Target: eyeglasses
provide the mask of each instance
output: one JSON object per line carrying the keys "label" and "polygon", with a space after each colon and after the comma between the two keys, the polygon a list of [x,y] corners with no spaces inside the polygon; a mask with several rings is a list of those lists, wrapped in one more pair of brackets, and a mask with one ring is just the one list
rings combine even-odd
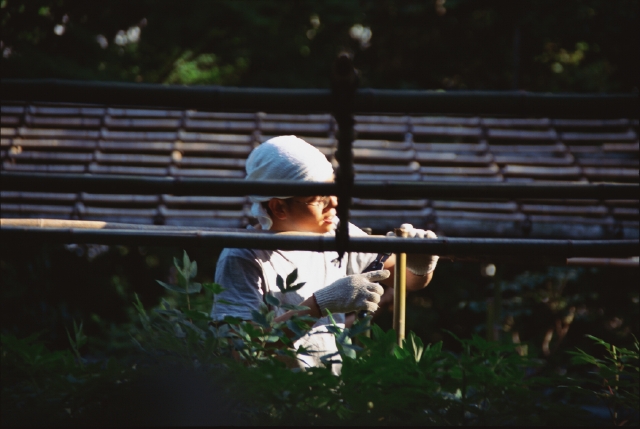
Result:
{"label": "eyeglasses", "polygon": [[309,202],[300,201],[292,199],[289,200],[291,201],[307,205],[319,207],[322,211],[323,210],[331,204],[331,197],[329,196],[321,196],[317,201]]}

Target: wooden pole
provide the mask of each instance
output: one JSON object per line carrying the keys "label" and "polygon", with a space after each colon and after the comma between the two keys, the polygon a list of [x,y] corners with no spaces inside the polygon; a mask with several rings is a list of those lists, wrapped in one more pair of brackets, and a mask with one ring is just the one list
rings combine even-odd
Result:
{"label": "wooden pole", "polygon": [[[393,329],[396,331],[398,344],[401,348],[405,335],[406,309],[406,253],[396,253],[396,262],[394,274],[394,302]],[[394,231],[397,237],[407,237],[407,232],[397,227]]]}

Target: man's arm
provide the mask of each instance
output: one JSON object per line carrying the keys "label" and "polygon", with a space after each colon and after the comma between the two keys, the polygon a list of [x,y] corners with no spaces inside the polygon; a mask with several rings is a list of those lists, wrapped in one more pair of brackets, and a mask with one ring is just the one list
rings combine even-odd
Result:
{"label": "man's arm", "polygon": [[[419,276],[412,273],[407,269],[406,272],[406,287],[408,292],[417,291],[427,286],[430,282],[433,276],[433,271],[423,276]],[[393,288],[394,284],[394,278],[396,261],[395,254],[393,254],[384,262],[384,269],[390,270],[391,274],[389,278],[380,282],[385,286]]]}

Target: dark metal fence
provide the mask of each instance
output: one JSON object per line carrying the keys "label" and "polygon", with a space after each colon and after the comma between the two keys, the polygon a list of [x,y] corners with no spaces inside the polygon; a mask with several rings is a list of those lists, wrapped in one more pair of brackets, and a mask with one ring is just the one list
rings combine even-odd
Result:
{"label": "dark metal fence", "polygon": [[[20,191],[88,192],[108,194],[119,194],[124,189],[131,193],[144,194],[196,195],[217,196],[272,195],[275,188],[281,194],[296,196],[315,195],[341,195],[341,185],[330,183],[301,183],[281,181],[248,181],[240,179],[208,179],[181,177],[151,177],[107,175],[2,172],[2,188]],[[640,188],[639,184],[575,184],[499,183],[482,183],[467,181],[443,183],[390,181],[360,181],[352,184],[351,196],[363,198],[390,199],[433,198],[439,197],[485,199],[520,198],[606,199],[637,199]]]}
{"label": "dark metal fence", "polygon": [[335,184],[270,182],[257,182],[166,177],[162,178],[118,176],[2,173],[2,188],[14,190],[50,190],[69,192],[119,193],[123,189],[133,193],[188,195],[272,195],[275,188],[281,195],[339,195],[338,215],[342,221],[335,238],[289,237],[245,233],[177,232],[85,231],[2,227],[2,237],[16,239],[23,237],[60,241],[78,240],[109,243],[138,240],[142,243],[183,244],[187,242],[214,242],[218,245],[297,249],[304,250],[338,250],[340,254],[348,250],[409,251],[441,254],[480,255],[529,255],[562,249],[558,255],[585,256],[633,256],[638,254],[637,241],[612,241],[590,242],[564,241],[560,244],[535,240],[477,240],[451,239],[419,244],[410,240],[375,238],[350,238],[347,231],[351,197],[386,199],[436,197],[475,198],[499,198],[636,199],[640,187],[636,184],[574,184],[556,185],[503,183],[353,182],[353,112],[414,112],[464,115],[503,114],[509,115],[594,118],[638,117],[638,97],[631,94],[534,94],[523,92],[448,92],[357,89],[357,74],[349,57],[341,54],[334,65],[331,90],[197,87],[48,80],[2,80],[2,100],[71,102],[117,105],[146,105],[194,108],[212,111],[246,110],[314,112],[332,112],[339,126],[337,158],[339,165]]}
{"label": "dark metal fence", "polygon": [[[333,107],[332,91],[328,89],[292,89],[238,88],[203,86],[194,87],[123,83],[70,81],[50,79],[36,80],[4,79],[1,84],[2,100],[33,101],[44,101],[97,104],[180,107],[214,111],[243,110],[273,112],[331,112]],[[532,117],[579,118],[617,118],[624,117],[637,118],[639,114],[638,96],[633,94],[543,94],[523,92],[487,91],[457,91],[443,92],[420,90],[384,90],[367,88],[354,90],[352,106],[353,112],[360,112],[491,115],[516,115]]]}
{"label": "dark metal fence", "polygon": [[[1,231],[2,239],[29,242],[40,241],[68,243],[120,244],[225,247],[292,250],[304,250],[321,252],[339,250],[338,245],[333,237],[316,234],[282,234],[259,232],[243,232],[167,229],[147,230],[119,229],[38,228],[3,225]],[[549,240],[527,239],[445,238],[429,240],[418,240],[379,236],[367,236],[365,237],[350,237],[348,250],[355,252],[379,252],[436,254],[451,257],[481,255],[488,258],[506,256],[517,258],[543,255],[548,258],[594,257],[598,256],[625,257],[639,255],[640,245],[637,240]]]}

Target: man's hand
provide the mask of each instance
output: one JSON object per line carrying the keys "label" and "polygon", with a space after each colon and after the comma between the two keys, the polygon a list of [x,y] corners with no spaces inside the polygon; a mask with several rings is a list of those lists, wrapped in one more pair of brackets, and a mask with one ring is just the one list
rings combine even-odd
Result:
{"label": "man's hand", "polygon": [[374,312],[378,309],[378,305],[381,296],[384,292],[383,287],[373,282],[375,282],[389,278],[390,273],[387,269],[360,274],[356,274],[345,277],[336,281],[330,285],[315,292],[314,295],[319,308],[323,315],[327,315],[327,310],[333,313],[344,313],[361,310],[366,310],[370,312]]}
{"label": "man's hand", "polygon": [[[425,276],[435,270],[439,257],[435,255],[411,254],[407,254],[407,269],[412,273],[418,276]],[[403,224],[400,228],[407,233],[407,238],[434,239],[438,238],[436,234],[429,230],[417,229],[410,224]],[[386,236],[396,236],[395,232],[388,232]]]}

